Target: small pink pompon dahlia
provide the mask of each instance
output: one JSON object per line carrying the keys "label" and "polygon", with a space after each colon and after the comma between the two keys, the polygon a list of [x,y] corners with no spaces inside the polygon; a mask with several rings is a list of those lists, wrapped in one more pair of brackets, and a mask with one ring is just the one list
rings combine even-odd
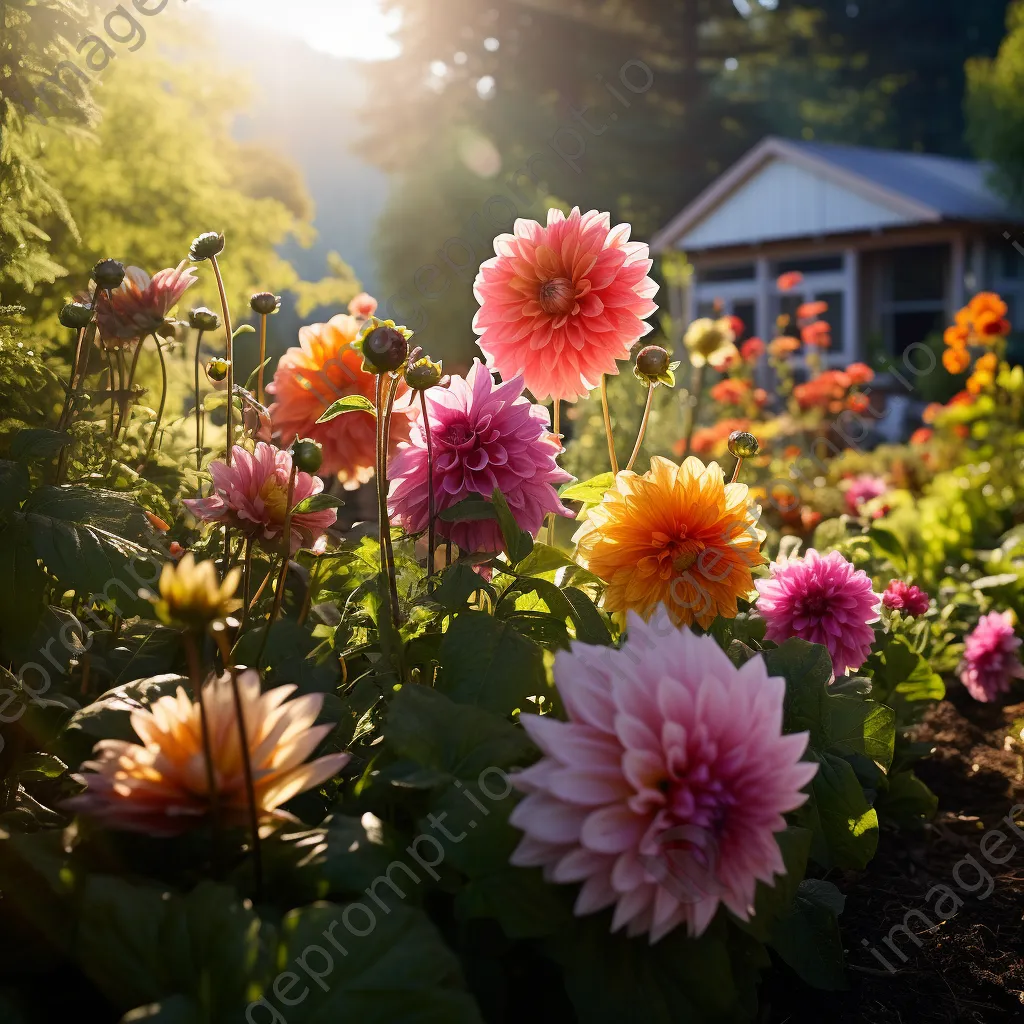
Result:
{"label": "small pink pompon dahlia", "polygon": [[888,609],[904,611],[907,616],[923,616],[929,609],[930,601],[929,595],[916,586],[910,585],[903,580],[893,579],[882,596],[882,602]]}
{"label": "small pink pompon dahlia", "polygon": [[[845,493],[845,500],[849,511],[855,515],[860,514],[863,505],[887,493],[890,489],[888,484],[883,478],[866,474],[862,474],[854,478],[849,484]],[[882,513],[878,512],[876,517]]]}
{"label": "small pink pompon dahlia", "polygon": [[176,267],[160,271],[151,278],[145,271],[137,267],[128,267],[122,284],[108,293],[102,289],[96,299],[96,318],[101,339],[107,347],[116,348],[154,333],[163,325],[170,312],[189,288],[196,283],[194,267],[187,267],[184,261]]}
{"label": "small pink pompon dahlia", "polygon": [[880,596],[872,592],[872,581],[863,570],[858,570],[840,554],[834,551],[822,556],[812,548],[804,556],[770,564],[771,578],[754,581],[759,594],[756,608],[767,623],[766,638],[778,644],[794,636],[825,646],[831,655],[834,670],[838,675],[859,668],[869,656],[875,633],[870,624],[879,619]]}
{"label": "small pink pompon dahlia", "polygon": [[539,402],[553,397],[574,402],[599,384],[602,374],[617,374],[616,360],[627,359],[632,345],[653,329],[644,319],[658,308],[653,300],[659,286],[647,275],[652,265],[647,244],[629,241],[629,225],[610,226],[610,215],[592,211],[582,215],[577,207],[567,219],[559,210],[549,210],[547,227],[531,220],[517,219],[513,234],[502,234],[494,240],[495,257],[483,263],[473,289],[480,306],[472,324],[489,365],[506,379],[523,374],[526,387]]}
{"label": "small pink pompon dahlia", "polygon": [[[200,520],[226,524],[248,536],[267,542],[275,542],[283,533],[288,502],[288,487],[292,464],[291,454],[264,442],[258,442],[252,455],[240,446],[234,446],[231,466],[218,461],[209,466],[216,492],[211,497],[185,500],[186,507]],[[337,510],[327,509],[321,511],[294,514],[291,523],[291,555],[301,547],[311,548],[337,520]],[[296,475],[292,507],[323,490],[323,481],[300,470]]]}
{"label": "small pink pompon dahlia", "polygon": [[966,638],[964,657],[958,669],[959,678],[971,695],[978,701],[987,702],[993,701],[1001,694],[1008,692],[1014,679],[1024,678],[1024,668],[1019,660],[1018,649],[1022,642],[1014,633],[1012,616],[1010,612],[991,612],[981,618],[976,627]]}
{"label": "small pink pompon dahlia", "polygon": [[[75,778],[88,788],[63,803],[66,809],[92,817],[109,827],[159,836],[175,836],[207,821],[211,807],[199,705],[180,687],[174,696],[162,696],[148,709],[131,708],[131,723],[140,743],[109,739],[98,742],[93,757]],[[326,781],[343,768],[351,756],[346,753],[329,754],[307,764],[306,759],[332,730],[332,725],[314,725],[323,704],[323,694],[309,694],[288,701],[297,687],[288,684],[262,693],[259,674],[251,669],[238,674],[259,819],[295,819],[278,808],[296,795]],[[247,798],[238,728],[229,676],[209,679],[203,688],[218,805],[230,825],[243,825],[247,820]]]}
{"label": "small pink pompon dahlia", "polygon": [[[520,528],[536,536],[548,512],[571,517],[573,513],[559,501],[554,486],[572,478],[557,466],[556,457],[562,450],[559,441],[551,434],[548,410],[523,397],[523,378],[517,377],[498,385],[481,361],[475,360],[466,379],[454,375],[448,388],[433,388],[425,393],[434,454],[433,479],[437,515],[468,497],[490,498],[496,487],[502,492]],[[428,525],[427,446],[421,419],[415,420],[409,444],[403,445],[389,467],[391,482],[388,503],[391,517],[410,533],[422,532]],[[437,520],[437,536],[449,538],[465,552],[498,552],[505,546],[496,520],[475,520],[450,523]]]}
{"label": "small pink pompon dahlia", "polygon": [[543,866],[547,880],[558,883],[583,882],[574,907],[579,916],[614,905],[613,932],[625,926],[630,936],[648,933],[652,944],[683,923],[694,937],[704,932],[722,903],[743,920],[750,918],[757,880],[770,884],[786,870],[774,834],[787,827],[783,815],[806,802],[805,787],[818,767],[801,759],[809,734],[782,734],[784,679],[770,676],[760,655],[736,668],[712,638],[677,629],[662,608],[646,623],[630,612],[628,641],[620,651],[577,644],[557,654],[553,674],[569,720],[522,714],[521,723],[545,756],[533,766],[513,776],[514,784],[527,795],[511,814],[511,822],[525,833],[511,859],[518,866]]}

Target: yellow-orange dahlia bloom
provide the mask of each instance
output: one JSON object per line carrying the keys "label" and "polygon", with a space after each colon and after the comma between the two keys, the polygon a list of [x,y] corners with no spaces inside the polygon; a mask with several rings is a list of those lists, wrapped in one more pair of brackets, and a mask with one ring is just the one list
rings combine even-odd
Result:
{"label": "yellow-orange dahlia bloom", "polygon": [[[275,400],[269,411],[282,445],[287,446],[297,437],[311,438],[322,445],[323,461],[320,474],[326,476],[336,474],[348,490],[370,481],[374,472],[376,453],[376,421],[370,412],[352,411],[320,425],[316,421],[338,399],[356,394],[374,402],[377,377],[362,368],[363,358],[353,346],[361,324],[354,316],[341,314],[327,322],[303,327],[299,333],[300,346],[288,349],[279,361],[273,382],[266,387]],[[390,432],[392,455],[400,442],[409,440],[409,412],[404,408],[395,410]]]}
{"label": "yellow-orange dahlia bloom", "polygon": [[970,366],[971,361],[971,357],[969,353],[966,349],[958,348],[947,348],[943,351],[942,360],[944,366],[949,373],[954,375],[962,373]]}
{"label": "yellow-orange dahlia bloom", "polygon": [[980,292],[973,297],[966,307],[972,318],[976,319],[984,314],[991,314],[997,319],[1005,317],[1008,310],[1006,302],[995,292]]}
{"label": "yellow-orange dahlia bloom", "polygon": [[577,544],[577,562],[607,583],[603,606],[621,619],[629,609],[648,619],[659,605],[664,605],[675,624],[708,626],[716,616],[736,617],[737,599],[753,591],[752,569],[766,562],[759,549],[766,534],[756,527],[761,510],[750,501],[747,484],[726,484],[721,467],[690,456],[680,466],[662,457],[652,457],[650,471],[642,476],[630,471],[621,471],[599,505],[593,507],[573,539]]}
{"label": "yellow-orange dahlia bloom", "polygon": [[[94,818],[110,827],[162,836],[178,835],[208,820],[211,811],[199,705],[180,687],[174,696],[162,696],[147,709],[132,708],[131,723],[140,743],[109,739],[98,742],[93,757],[75,778],[87,787],[84,792],[64,802],[65,808]],[[248,669],[238,675],[259,819],[291,817],[278,808],[300,793],[322,783],[342,769],[351,756],[346,753],[331,753],[307,763],[306,759],[332,730],[332,725],[314,725],[322,706],[324,694],[309,694],[288,700],[297,688],[289,684],[262,693],[259,674]],[[209,679],[203,688],[219,812],[229,824],[243,825],[248,818],[248,806],[238,729],[229,675]]]}

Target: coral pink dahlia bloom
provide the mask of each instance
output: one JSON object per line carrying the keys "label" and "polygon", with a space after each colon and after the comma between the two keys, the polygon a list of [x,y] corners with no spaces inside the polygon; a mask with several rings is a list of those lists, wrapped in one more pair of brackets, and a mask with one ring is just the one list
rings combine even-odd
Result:
{"label": "coral pink dahlia bloom", "polygon": [[[283,533],[288,503],[288,487],[292,464],[291,454],[264,442],[258,442],[252,455],[240,446],[233,447],[232,465],[217,461],[209,466],[216,492],[211,497],[185,500],[186,507],[200,520],[227,524],[250,537],[267,542],[276,541]],[[294,514],[291,523],[291,555],[301,547],[312,547],[337,520],[337,512],[333,508],[320,511]],[[323,480],[300,471],[296,474],[292,507],[323,490]]]}
{"label": "coral pink dahlia bloom", "polygon": [[754,581],[759,594],[757,609],[767,623],[766,638],[778,644],[794,636],[829,649],[835,673],[839,674],[859,668],[869,656],[875,633],[869,624],[879,620],[880,597],[872,591],[872,581],[863,570],[858,570],[835,550],[824,556],[810,548],[804,556],[774,563],[770,566],[771,578]]}
{"label": "coral pink dahlia bloom", "polygon": [[[536,536],[548,512],[572,517],[572,512],[559,501],[554,486],[572,479],[555,461],[562,447],[551,431],[548,411],[523,397],[524,380],[519,376],[498,385],[480,361],[476,359],[466,379],[454,375],[448,388],[434,388],[425,393],[434,455],[433,482],[437,514],[465,499],[475,497],[490,498],[495,488],[501,490],[520,528]],[[412,534],[428,528],[428,485],[426,440],[421,419],[415,422],[408,445],[403,445],[389,467],[390,482],[389,507],[392,518]],[[498,552],[505,546],[496,520],[478,520],[450,523],[438,519],[436,532],[469,552]]]}
{"label": "coral pink dahlia bloom", "polygon": [[1014,679],[1024,678],[1024,667],[1020,662],[1017,652],[1022,640],[1014,635],[1011,612],[991,612],[981,618],[978,624],[966,639],[964,657],[958,669],[960,680],[974,698],[982,702],[990,702],[1003,693],[1008,692]]}
{"label": "coral pink dahlia bloom", "polygon": [[96,318],[101,338],[108,347],[116,348],[154,333],[163,325],[170,312],[189,288],[196,283],[194,266],[187,268],[183,261],[178,267],[163,270],[151,277],[143,270],[135,266],[127,268],[124,280],[120,286],[109,293],[101,291],[96,300]]}
{"label": "coral pink dahlia bloom", "polygon": [[882,596],[882,602],[888,609],[904,611],[908,616],[922,616],[929,610],[930,604],[929,595],[916,586],[910,585],[903,580],[893,579]]}
{"label": "coral pink dahlia bloom", "polygon": [[549,210],[547,227],[531,220],[517,219],[513,234],[503,234],[494,239],[495,257],[483,263],[473,288],[480,307],[472,324],[490,366],[506,379],[523,374],[526,386],[539,402],[551,397],[572,401],[585,395],[598,384],[603,374],[617,374],[616,360],[627,359],[632,345],[653,329],[644,319],[658,308],[653,301],[658,285],[647,275],[652,265],[647,244],[628,241],[630,225],[610,226],[610,216],[593,211],[583,214],[575,208],[567,219],[559,210]]}
{"label": "coral pink dahlia bloom", "polygon": [[629,614],[629,639],[621,650],[577,644],[557,654],[553,674],[569,720],[523,714],[520,721],[545,756],[512,780],[527,795],[512,813],[511,822],[525,833],[512,857],[513,865],[542,866],[549,882],[582,884],[574,908],[579,916],[614,905],[612,931],[625,927],[630,936],[648,933],[652,944],[683,923],[691,935],[703,934],[722,903],[743,920],[750,919],[757,880],[770,884],[786,870],[774,834],[787,827],[783,814],[802,805],[817,765],[801,761],[809,734],[782,734],[784,679],[769,676],[759,655],[737,669],[712,638],[677,629],[662,608],[646,624],[634,613]]}

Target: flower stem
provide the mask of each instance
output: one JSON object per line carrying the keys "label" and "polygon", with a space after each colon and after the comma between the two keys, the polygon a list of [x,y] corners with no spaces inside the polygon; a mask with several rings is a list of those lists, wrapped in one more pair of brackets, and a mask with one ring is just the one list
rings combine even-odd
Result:
{"label": "flower stem", "polygon": [[613,475],[617,475],[619,470],[613,437],[607,389],[607,375],[602,375],[601,382],[601,394],[603,415],[611,469]]}
{"label": "flower stem", "polygon": [[265,405],[264,380],[264,374],[266,359],[267,332],[268,316],[265,314],[261,314],[260,321],[260,338],[259,359],[257,383],[257,400],[261,405]]}
{"label": "flower stem", "polygon": [[744,457],[737,457],[736,465],[729,483],[737,483],[741,468],[744,462]]}
{"label": "flower stem", "polygon": [[245,537],[245,550],[243,562],[243,586],[242,609],[242,618],[239,632],[244,630],[248,618],[251,592],[253,537]]}
{"label": "flower stem", "polygon": [[[92,345],[95,339],[97,327],[94,320],[87,327],[80,330],[77,341],[73,367],[65,402],[58,428],[62,433],[71,426],[83,385],[88,373]],[[58,486],[63,484],[71,445],[64,445],[59,456],[56,482]]]}
{"label": "flower stem", "polygon": [[203,444],[203,424],[204,414],[200,389],[200,375],[201,349],[204,331],[198,330],[195,350],[194,369],[195,405],[196,429],[196,466],[197,472],[201,472],[202,466]]}
{"label": "flower stem", "polygon": [[236,720],[238,731],[252,842],[253,868],[255,881],[254,892],[255,899],[260,900],[262,893],[262,855],[259,831],[259,816],[252,768],[250,743],[244,715],[244,710],[237,675],[224,624],[220,623],[221,628],[217,629],[216,635],[224,663],[230,679]]}
{"label": "flower stem", "polygon": [[420,390],[420,397],[427,454],[428,484],[428,516],[427,539],[428,546],[427,565],[427,589],[430,594],[433,588],[435,531],[435,496],[433,466],[433,454],[432,439],[425,390]]}
{"label": "flower stem", "polygon": [[[552,429],[553,434],[561,447],[560,426],[560,409],[561,403],[559,398],[555,397],[553,402]],[[555,518],[554,513],[548,513],[547,522],[547,543],[549,547],[553,547],[555,540]]]}
{"label": "flower stem", "polygon": [[632,469],[639,455],[648,425],[651,412],[655,387],[653,384],[648,384],[648,394],[643,416],[635,445],[626,467],[627,471]]}
{"label": "flower stem", "polygon": [[378,376],[377,391],[378,428],[377,433],[377,483],[381,564],[381,569],[388,575],[392,622],[397,630],[399,619],[399,606],[396,573],[387,504],[387,486],[388,452],[391,416],[397,391],[397,381],[383,373]]}
{"label": "flower stem", "polygon": [[203,690],[202,672],[196,635],[190,630],[184,633],[185,648],[193,694],[199,706],[200,712],[200,727],[208,796],[210,805],[213,834],[213,857],[216,871],[219,875],[219,867],[221,848],[221,825],[220,804],[215,773],[208,719]]}
{"label": "flower stem", "polygon": [[152,454],[160,428],[166,404],[168,382],[166,360],[159,337],[154,333],[153,337],[155,342],[160,363],[161,375],[161,395],[156,414],[156,420],[147,447],[142,467],[144,469]]}
{"label": "flower stem", "polygon": [[234,377],[233,354],[233,330],[224,282],[217,257],[213,255],[210,260],[217,283],[223,314],[223,321],[226,334],[226,353],[225,357],[228,364],[227,385],[228,398],[226,420],[226,464],[230,467],[232,463],[232,455],[234,432]]}
{"label": "flower stem", "polygon": [[[121,428],[125,425],[127,400],[126,393],[127,368],[125,361],[123,347],[117,347],[116,352],[118,375],[118,419],[115,428],[115,434],[120,435]],[[136,350],[135,360],[141,347],[141,340]]]}
{"label": "flower stem", "polygon": [[691,447],[692,439],[698,420],[703,394],[704,365],[694,367],[691,382],[691,396],[692,401],[685,440],[684,458],[692,454]]}
{"label": "flower stem", "polygon": [[283,557],[276,588],[274,601],[255,666],[259,671],[263,655],[266,649],[272,627],[281,610],[285,591],[285,585],[290,559],[291,530],[295,483],[297,474],[297,467],[293,462],[288,485],[286,511],[283,534]]}

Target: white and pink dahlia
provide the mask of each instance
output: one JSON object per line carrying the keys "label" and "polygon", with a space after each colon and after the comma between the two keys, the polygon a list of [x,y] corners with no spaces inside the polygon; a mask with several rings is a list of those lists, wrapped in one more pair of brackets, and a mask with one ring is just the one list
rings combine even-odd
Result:
{"label": "white and pink dahlia", "polygon": [[555,657],[554,677],[569,720],[522,714],[521,722],[545,756],[513,779],[526,796],[512,813],[511,822],[525,833],[511,859],[518,866],[542,866],[549,882],[582,883],[574,908],[578,916],[614,906],[612,931],[625,928],[630,936],[647,933],[652,944],[683,923],[694,937],[704,932],[722,904],[745,921],[751,916],[757,881],[769,884],[786,869],[774,834],[787,827],[783,815],[803,804],[817,765],[802,761],[809,734],[782,734],[784,679],[770,676],[760,655],[737,669],[712,638],[677,629],[662,608],[646,623],[630,612],[628,641],[621,650],[577,644]]}
{"label": "white and pink dahlia", "polygon": [[771,563],[771,579],[754,580],[759,596],[756,606],[767,625],[766,638],[780,644],[789,638],[796,637],[828,648],[836,674],[858,669],[868,659],[875,636],[871,624],[880,618],[880,595],[873,592],[871,580],[863,570],[858,570],[837,551],[822,556],[815,549],[808,549],[805,556]]}
{"label": "white and pink dahlia", "polygon": [[577,207],[567,219],[559,210],[550,210],[546,227],[532,220],[517,219],[513,234],[501,234],[494,240],[495,257],[483,263],[473,288],[480,307],[472,324],[490,366],[506,379],[523,374],[526,386],[539,402],[552,398],[574,401],[598,385],[603,374],[617,374],[616,360],[627,359],[632,345],[653,329],[645,320],[658,308],[653,300],[659,286],[647,275],[652,265],[647,244],[629,241],[630,225],[611,227],[609,215],[592,211],[582,215]]}
{"label": "white and pink dahlia", "polygon": [[[437,515],[467,498],[490,498],[497,487],[502,492],[520,528],[536,536],[548,512],[571,517],[573,513],[560,502],[554,487],[572,478],[557,466],[556,457],[562,450],[559,440],[550,431],[549,411],[523,397],[524,382],[520,376],[496,385],[488,369],[476,359],[466,379],[454,375],[448,388],[434,388],[425,393],[433,450],[433,483]],[[401,446],[388,468],[391,484],[388,502],[391,517],[410,533],[419,533],[428,527],[428,456],[422,418],[413,424],[409,443]],[[439,519],[436,524],[439,537],[449,538],[466,552],[498,552],[504,547],[499,524],[493,519],[446,522]]]}
{"label": "white and pink dahlia", "polygon": [[183,262],[176,267],[161,270],[151,278],[147,272],[137,267],[128,267],[122,284],[109,292],[102,290],[96,297],[96,318],[101,339],[107,348],[116,348],[154,333],[163,326],[170,312],[189,288],[196,283],[196,269]]}
{"label": "white and pink dahlia", "polygon": [[[291,454],[268,443],[258,442],[252,455],[239,445],[232,448],[232,465],[217,461],[209,466],[215,490],[210,497],[184,500],[186,507],[200,520],[229,525],[249,537],[268,543],[281,543],[288,509],[288,490],[292,464]],[[318,511],[293,514],[291,521],[291,555],[301,547],[314,547],[337,520],[336,509],[323,509]],[[323,491],[323,480],[299,470],[296,475],[292,499],[292,508],[306,499]]]}

